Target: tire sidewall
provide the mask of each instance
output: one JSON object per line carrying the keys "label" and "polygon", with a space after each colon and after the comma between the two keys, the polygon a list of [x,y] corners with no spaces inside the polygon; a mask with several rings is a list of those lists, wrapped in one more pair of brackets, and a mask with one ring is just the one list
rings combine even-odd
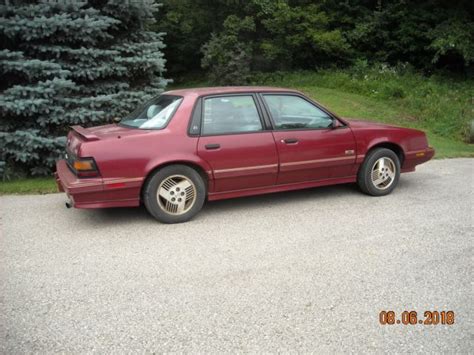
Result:
{"label": "tire sidewall", "polygon": [[[365,161],[361,172],[363,174],[362,178],[367,191],[370,195],[377,196],[381,196],[386,195],[390,193],[394,190],[398,183],[400,176],[401,165],[399,158],[396,153],[389,149],[383,148],[378,148],[371,152]],[[386,189],[381,190],[375,187],[373,183],[371,178],[372,168],[376,161],[382,157],[386,157],[391,159],[394,163],[396,167],[395,178],[391,185]]]}
{"label": "tire sidewall", "polygon": [[[169,165],[155,172],[147,181],[144,190],[143,197],[144,203],[149,213],[159,221],[163,223],[180,223],[188,221],[194,217],[201,209],[204,203],[206,195],[206,188],[203,179],[197,171],[189,166],[181,165]],[[165,212],[159,205],[157,198],[157,191],[162,181],[172,175],[182,175],[190,179],[194,183],[196,190],[196,200],[190,210],[181,215],[172,215]]]}

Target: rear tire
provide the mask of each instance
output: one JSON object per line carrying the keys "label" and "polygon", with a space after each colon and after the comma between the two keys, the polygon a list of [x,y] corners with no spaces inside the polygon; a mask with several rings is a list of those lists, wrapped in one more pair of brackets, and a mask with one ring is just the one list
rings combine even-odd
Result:
{"label": "rear tire", "polygon": [[383,148],[377,148],[369,152],[359,170],[357,181],[358,185],[363,192],[372,196],[383,196],[392,192],[398,183],[400,175],[400,160],[396,153],[389,149]]}
{"label": "rear tire", "polygon": [[188,221],[194,217],[201,209],[204,203],[206,195],[206,189],[204,181],[200,174],[191,167],[184,165],[171,165],[163,168],[154,173],[147,181],[144,188],[143,197],[144,203],[149,213],[159,221],[163,223],[180,223]]}

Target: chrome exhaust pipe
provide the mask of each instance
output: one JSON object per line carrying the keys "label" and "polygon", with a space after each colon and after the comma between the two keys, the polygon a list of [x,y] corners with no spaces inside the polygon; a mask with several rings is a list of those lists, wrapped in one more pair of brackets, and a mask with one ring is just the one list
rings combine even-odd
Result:
{"label": "chrome exhaust pipe", "polygon": [[70,201],[69,201],[65,202],[66,209],[67,207],[68,209],[74,206],[72,204]]}

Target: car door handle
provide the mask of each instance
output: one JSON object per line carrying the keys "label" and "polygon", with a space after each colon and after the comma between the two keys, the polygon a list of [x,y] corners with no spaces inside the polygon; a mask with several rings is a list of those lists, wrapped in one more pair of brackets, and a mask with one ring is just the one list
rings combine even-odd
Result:
{"label": "car door handle", "polygon": [[207,150],[213,150],[218,149],[220,148],[220,144],[206,144],[205,147]]}
{"label": "car door handle", "polygon": [[298,139],[294,138],[289,138],[285,139],[282,139],[281,142],[287,144],[296,144],[298,143]]}

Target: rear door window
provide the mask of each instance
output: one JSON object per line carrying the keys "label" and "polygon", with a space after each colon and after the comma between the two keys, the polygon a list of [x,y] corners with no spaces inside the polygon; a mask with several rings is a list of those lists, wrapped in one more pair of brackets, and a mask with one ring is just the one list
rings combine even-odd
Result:
{"label": "rear door window", "polygon": [[264,130],[262,124],[254,99],[252,95],[239,95],[237,96],[225,96],[213,97],[204,99],[203,115],[202,120],[202,135],[211,135],[256,132]]}

